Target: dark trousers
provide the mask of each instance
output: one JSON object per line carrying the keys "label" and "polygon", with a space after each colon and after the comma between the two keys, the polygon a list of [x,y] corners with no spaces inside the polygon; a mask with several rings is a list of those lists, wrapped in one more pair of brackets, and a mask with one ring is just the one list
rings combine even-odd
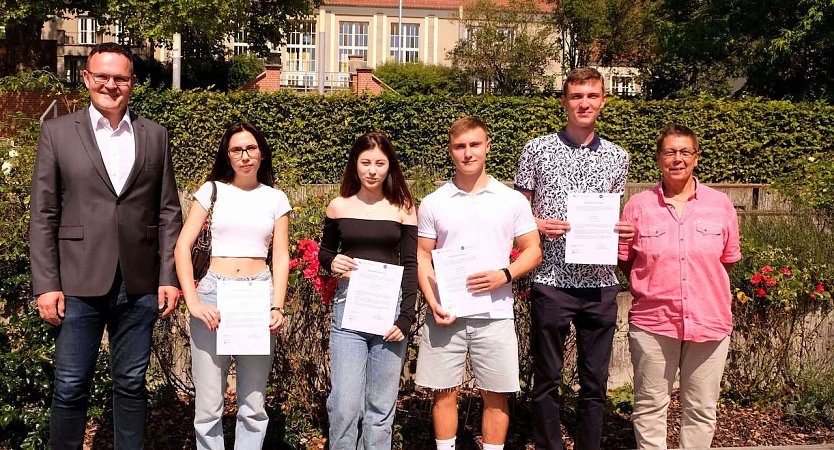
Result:
{"label": "dark trousers", "polygon": [[576,330],[577,360],[580,388],[576,412],[578,421],[575,442],[576,450],[600,450],[601,429],[606,395],[613,336],[615,331],[617,312],[616,296],[620,289],[619,285],[600,288],[560,288],[534,283],[531,292],[531,342],[534,366],[533,407],[535,416],[534,423],[534,442],[537,449],[559,450],[563,448],[561,432],[559,387],[561,383],[566,339],[569,334],[572,321]]}
{"label": "dark trousers", "polygon": [[108,331],[113,392],[114,449],[143,449],[144,431],[147,401],[145,376],[149,361],[153,327],[158,311],[158,294],[128,295],[124,292],[121,277],[117,275],[110,293],[101,297],[65,297],[65,316],[60,327],[56,344],[55,363],[55,389],[51,408],[50,427],[50,445],[52,449],[81,449],[84,439],[90,390],[104,329]]}

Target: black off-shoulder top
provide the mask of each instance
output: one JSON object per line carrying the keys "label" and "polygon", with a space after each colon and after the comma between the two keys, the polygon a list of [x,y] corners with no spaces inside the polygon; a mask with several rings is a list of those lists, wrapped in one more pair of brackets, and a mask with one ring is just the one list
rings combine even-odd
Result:
{"label": "black off-shoulder top", "polygon": [[378,220],[354,218],[344,218],[334,219],[326,216],[319,252],[319,262],[324,269],[330,272],[332,261],[339,252],[353,258],[361,258],[386,263],[404,266],[403,276],[401,284],[402,296],[399,315],[394,323],[407,336],[414,321],[417,290],[417,227],[390,220]]}

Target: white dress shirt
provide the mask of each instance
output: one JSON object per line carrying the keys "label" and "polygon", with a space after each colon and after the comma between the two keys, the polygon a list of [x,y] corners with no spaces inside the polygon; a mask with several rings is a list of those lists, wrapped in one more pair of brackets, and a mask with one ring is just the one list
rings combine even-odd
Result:
{"label": "white dress shirt", "polygon": [[92,105],[88,108],[97,144],[110,179],[117,195],[120,194],[135,162],[136,155],[134,131],[127,110],[115,130],[111,127],[110,122]]}

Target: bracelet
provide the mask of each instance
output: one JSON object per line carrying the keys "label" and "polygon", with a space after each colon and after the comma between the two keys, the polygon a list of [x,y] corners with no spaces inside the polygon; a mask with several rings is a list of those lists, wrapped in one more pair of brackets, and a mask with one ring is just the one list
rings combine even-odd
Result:
{"label": "bracelet", "polygon": [[270,311],[278,311],[281,315],[285,315],[284,308],[282,307],[274,306],[270,308]]}
{"label": "bracelet", "polygon": [[506,283],[511,283],[512,281],[512,276],[508,268],[505,267],[500,270],[503,271],[506,277]]}

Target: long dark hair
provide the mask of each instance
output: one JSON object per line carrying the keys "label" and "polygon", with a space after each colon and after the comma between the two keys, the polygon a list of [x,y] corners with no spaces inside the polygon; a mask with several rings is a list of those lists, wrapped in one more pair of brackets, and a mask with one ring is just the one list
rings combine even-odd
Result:
{"label": "long dark hair", "polygon": [[230,162],[229,147],[229,143],[232,136],[242,131],[246,131],[252,134],[258,145],[260,152],[260,165],[257,172],[257,180],[261,183],[270,187],[274,187],[274,173],[272,165],[272,160],[271,149],[259,129],[249,122],[242,121],[233,124],[228,127],[221,139],[212,169],[208,177],[208,181],[219,181],[229,183],[233,181],[235,174]]}
{"label": "long dark hair", "polygon": [[390,139],[382,132],[368,132],[357,139],[351,148],[340,187],[340,196],[347,198],[356,194],[361,189],[361,184],[356,167],[360,154],[368,150],[379,148],[387,158],[389,163],[388,174],[383,182],[382,191],[385,198],[392,204],[402,209],[409,210],[414,206],[413,198],[408,188]]}

